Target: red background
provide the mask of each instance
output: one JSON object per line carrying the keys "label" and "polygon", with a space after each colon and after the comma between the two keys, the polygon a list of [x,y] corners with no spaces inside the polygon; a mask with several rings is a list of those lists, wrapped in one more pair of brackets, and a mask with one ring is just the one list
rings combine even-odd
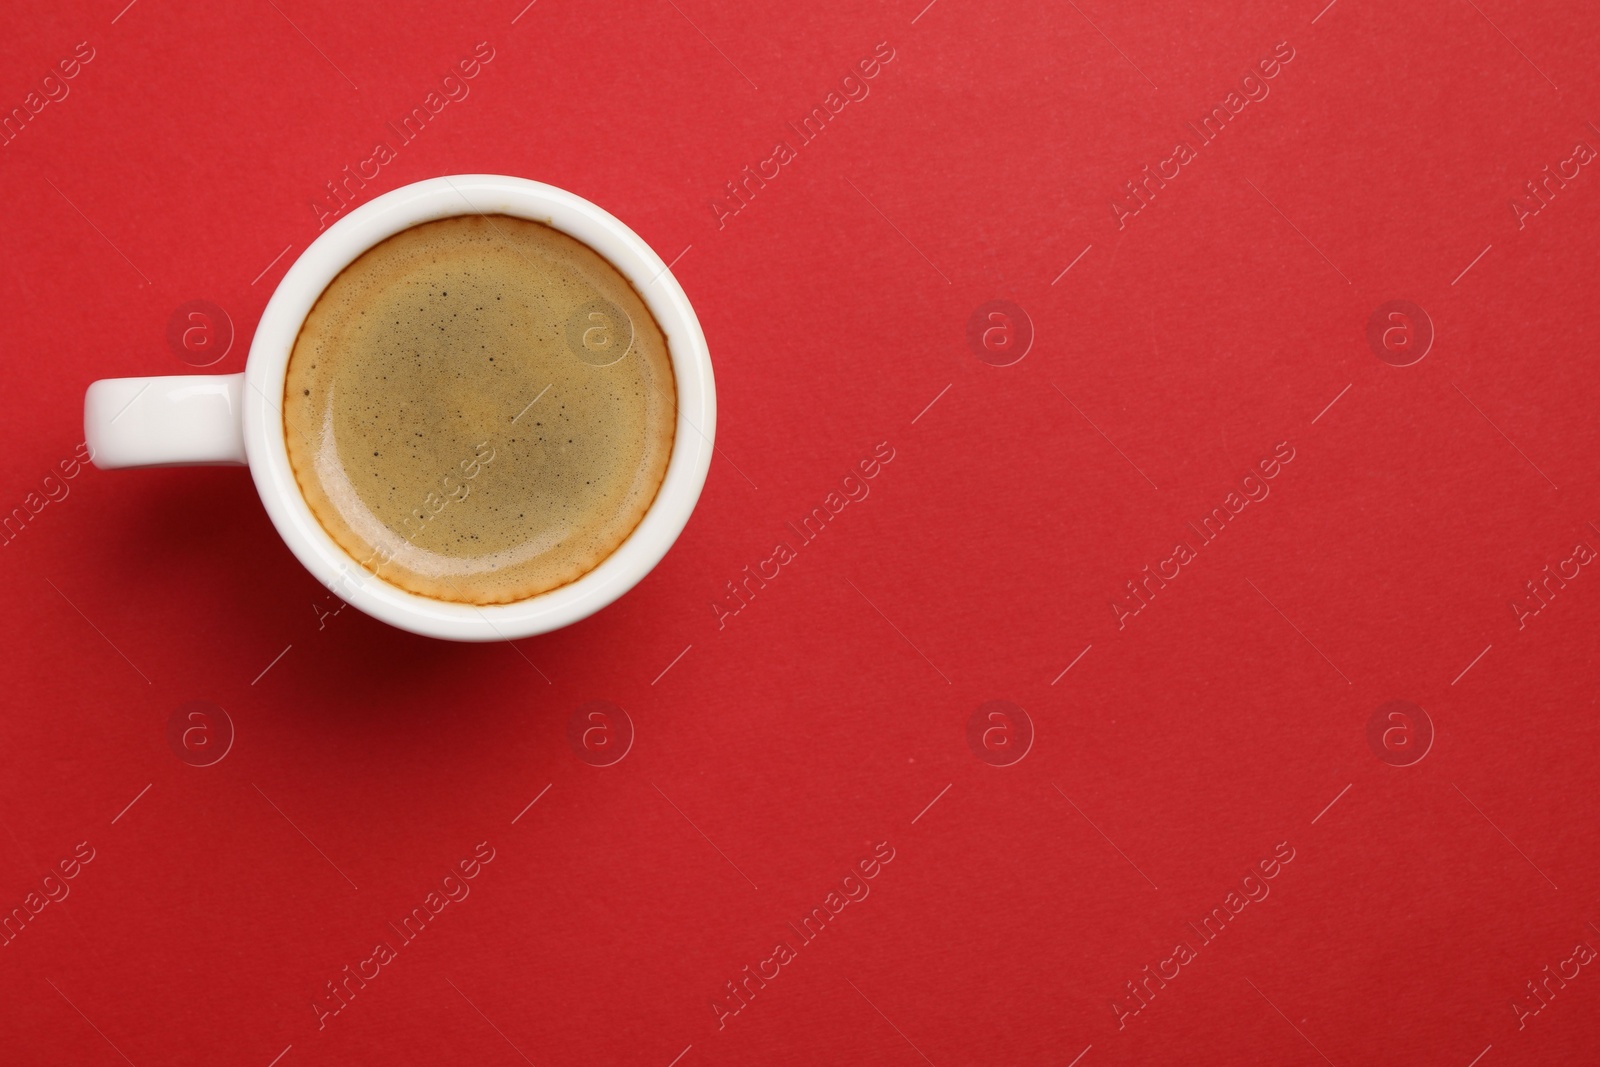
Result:
{"label": "red background", "polygon": [[[19,908],[80,841],[95,857],[0,950],[0,1059],[7,1063],[630,1063],[1139,1064],[1576,1063],[1600,1056],[1600,975],[1586,967],[1520,1028],[1511,1002],[1584,940],[1599,948],[1594,651],[1600,580],[1585,568],[1520,629],[1512,598],[1597,532],[1595,259],[1600,178],[1589,165],[1520,229],[1511,198],[1600,132],[1600,14],[1574,1],[1133,3],[725,5],[686,0],[621,5],[204,3],[111,2],[14,11],[1,46],[0,106],[9,111],[81,40],[95,56],[0,154],[4,383],[2,506],[59,493],[0,548],[7,650],[0,672],[0,909]],[[711,342],[720,395],[719,454],[692,522],[665,561],[626,599],[580,624],[508,647],[432,643],[337,607],[280,542],[240,469],[95,472],[43,482],[80,442],[82,391],[96,377],[188,372],[165,338],[175,308],[199,298],[224,308],[238,336],[214,371],[238,372],[271,287],[319,230],[312,202],[483,40],[495,58],[360,195],[457,171],[519,174],[573,190],[617,214],[671,261]],[[711,602],[882,441],[896,457],[799,557],[720,629]],[[1111,602],[1282,441],[1296,456],[1220,536],[1120,629]],[[1121,231],[1110,201],[1284,40],[1295,58]],[[857,100],[721,228],[710,203],[882,41],[895,53]],[[711,1004],[882,841],[895,851],[870,888],[721,1028]],[[1123,1029],[1111,1005],[1282,841],[1296,858]],[[320,1030],[314,1001],[483,840],[496,858]],[[1391,298],[1423,307],[1438,335],[1421,363],[1390,367],[1366,343],[1368,317]],[[995,368],[968,347],[968,317],[995,298],[1022,306],[1037,334],[1024,360]],[[599,699],[625,708],[636,737],[620,763],[590,767],[567,737],[573,710]],[[1035,739],[1021,762],[993,767],[967,743],[974,710],[997,698],[1025,708]],[[1373,711],[1396,698],[1423,708],[1437,736],[1420,763],[1391,766],[1367,740]],[[223,708],[236,736],[221,762],[192,767],[168,739],[168,721],[191,700]]]}

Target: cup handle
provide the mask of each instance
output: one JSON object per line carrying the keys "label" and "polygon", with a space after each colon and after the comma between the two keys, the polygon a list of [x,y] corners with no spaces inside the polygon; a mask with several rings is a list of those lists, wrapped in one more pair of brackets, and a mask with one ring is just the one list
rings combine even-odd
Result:
{"label": "cup handle", "polygon": [[247,463],[242,427],[244,373],[225,375],[200,375],[106,379],[93,382],[86,392],[84,413],[85,435],[95,467],[102,469],[204,465],[243,465]]}

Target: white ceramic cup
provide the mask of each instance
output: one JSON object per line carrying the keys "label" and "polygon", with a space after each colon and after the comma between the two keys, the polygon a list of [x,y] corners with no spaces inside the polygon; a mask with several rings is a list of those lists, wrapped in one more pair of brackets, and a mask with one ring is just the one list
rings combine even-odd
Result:
{"label": "white ceramic cup", "polygon": [[[90,385],[85,398],[85,433],[96,466],[103,469],[187,465],[248,464],[266,511],[289,548],[318,581],[361,611],[398,628],[436,638],[466,641],[516,639],[566,626],[610,604],[640,581],[667,552],[688,521],[710,468],[715,428],[715,390],[709,352],[694,310],[666,264],[642,239],[614,216],[570,192],[526,179],[492,175],[456,175],[425,180],[393,190],[355,209],[321,234],[290,267],[261,315],[242,374],[103,379]],[[572,583],[515,603],[481,606],[430,599],[406,591],[365,570],[326,533],[306,504],[289,465],[281,407],[288,359],[305,317],[328,284],[361,253],[404,229],[427,221],[470,214],[506,214],[547,223],[595,249],[630,279],[668,340],[677,393],[677,420],[670,463],[653,504],[630,536],[599,565]]]}

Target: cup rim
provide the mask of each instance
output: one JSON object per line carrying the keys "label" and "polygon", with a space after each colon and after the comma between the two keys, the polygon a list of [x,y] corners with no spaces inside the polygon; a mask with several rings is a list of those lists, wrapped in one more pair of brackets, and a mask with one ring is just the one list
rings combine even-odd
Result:
{"label": "cup rim", "polygon": [[[269,517],[294,555],[320,583],[363,612],[398,628],[425,636],[458,641],[512,640],[560,628],[602,609],[631,589],[661,560],[684,528],[703,488],[712,458],[716,411],[714,382],[708,347],[693,308],[667,264],[627,225],[589,200],[545,183],[505,175],[463,174],[430,178],[392,190],[350,211],[317,237],[293,263],[267,303],[253,337],[244,373],[243,408],[244,446],[251,474]],[[281,407],[288,361],[304,319],[329,283],[360,254],[402,230],[432,220],[474,214],[504,214],[545,223],[585,243],[612,263],[632,283],[666,337],[677,390],[677,413],[671,458],[655,498],[636,528],[604,561],[571,583],[514,603],[481,606],[433,599],[408,592],[369,573],[325,532],[301,493],[288,458]]]}

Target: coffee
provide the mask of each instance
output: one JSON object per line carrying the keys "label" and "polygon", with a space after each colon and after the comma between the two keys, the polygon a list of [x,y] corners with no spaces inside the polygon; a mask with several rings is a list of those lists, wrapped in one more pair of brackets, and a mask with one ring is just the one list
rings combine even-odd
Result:
{"label": "coffee", "polygon": [[360,255],[322,293],[300,330],[287,367],[283,411],[288,455],[301,491],[320,525],[358,564],[396,586],[428,598],[483,605],[515,602],[570,583],[601,564],[635,529],[656,496],[670,459],[676,422],[676,392],[667,341],[639,294],[617,269],[589,246],[546,225],[510,216],[445,218],[406,229]]}

